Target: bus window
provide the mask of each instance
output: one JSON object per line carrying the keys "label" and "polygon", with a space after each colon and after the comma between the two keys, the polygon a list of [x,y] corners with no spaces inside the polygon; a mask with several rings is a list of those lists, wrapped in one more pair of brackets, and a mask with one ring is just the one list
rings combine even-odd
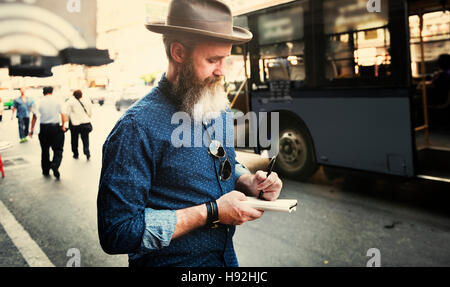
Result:
{"label": "bus window", "polygon": [[[437,12],[425,13],[423,16],[423,31],[422,33],[424,45],[424,58],[426,66],[425,70],[428,75],[439,69],[436,63],[437,58],[442,54],[449,53],[450,49],[450,12],[446,11],[445,12],[439,11]],[[420,65],[421,61],[419,16],[415,15],[409,17],[410,36],[411,66],[412,76],[416,78],[420,77]]]}
{"label": "bus window", "polygon": [[304,7],[308,3],[305,0],[301,5],[287,9],[279,9],[269,13],[260,14],[257,18],[259,51],[260,81],[262,83],[269,81],[294,81],[301,82],[305,80],[304,51],[304,22],[303,18],[304,14]]}
{"label": "bus window", "polygon": [[[233,108],[243,111],[245,114],[248,110],[248,99],[246,95],[246,87],[248,75],[250,74],[250,67],[248,51],[244,45],[233,45],[231,55],[225,59],[224,65],[225,79],[225,88],[227,92],[228,96]],[[239,92],[239,95],[236,94]]]}
{"label": "bus window", "polygon": [[[227,82],[241,82],[245,80],[250,71],[249,70],[249,66],[248,55],[247,58],[247,63],[245,63],[245,60],[244,55],[232,55],[228,57],[227,57],[225,61],[225,78]],[[247,67],[247,71],[246,72],[245,67]]]}
{"label": "bus window", "polygon": [[[225,59],[225,86],[230,100],[232,102],[237,93],[240,89],[240,95],[245,94],[244,86],[250,73],[250,68],[249,57],[247,49],[245,45],[233,45],[230,56]],[[248,16],[243,15],[233,17],[233,25],[247,29],[249,29],[248,24]],[[243,95],[238,97],[237,96],[238,102],[233,105],[243,111],[247,111],[248,107],[247,108],[248,104],[245,100],[242,104]]]}
{"label": "bus window", "polygon": [[240,27],[247,29],[249,29],[248,21],[248,17],[245,15],[241,15],[233,17],[233,26],[237,26]]}
{"label": "bus window", "polygon": [[[304,81],[305,77],[305,70],[303,58],[300,56],[289,56],[281,58],[270,58],[262,60],[262,64],[264,75],[267,75],[266,79],[270,81],[277,80]],[[264,83],[264,78],[260,80]]]}
{"label": "bus window", "polygon": [[381,13],[371,13],[367,11],[367,0],[324,0],[324,30],[326,38],[326,55],[325,78],[331,81],[347,78],[348,79],[355,79],[370,80],[389,77],[391,60],[389,51],[390,47],[390,36],[388,28],[388,5],[387,1],[382,1],[381,9]]}

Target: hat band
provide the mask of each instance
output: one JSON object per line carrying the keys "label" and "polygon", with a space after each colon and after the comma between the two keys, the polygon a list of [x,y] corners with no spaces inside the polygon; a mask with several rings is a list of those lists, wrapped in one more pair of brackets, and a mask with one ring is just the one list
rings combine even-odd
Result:
{"label": "hat band", "polygon": [[184,27],[208,31],[210,32],[223,34],[232,35],[233,33],[233,27],[231,21],[225,21],[221,22],[215,21],[206,21],[198,20],[184,19],[167,16],[167,25]]}

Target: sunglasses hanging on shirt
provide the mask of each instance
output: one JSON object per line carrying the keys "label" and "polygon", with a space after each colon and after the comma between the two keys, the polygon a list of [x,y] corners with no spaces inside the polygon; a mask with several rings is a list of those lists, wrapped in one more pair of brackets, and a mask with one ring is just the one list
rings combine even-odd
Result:
{"label": "sunglasses hanging on shirt", "polygon": [[[227,156],[225,149],[220,142],[216,140],[212,140],[208,130],[204,124],[203,125],[210,141],[209,149],[209,153],[214,157],[218,159],[221,163],[220,170],[220,177],[222,181],[226,181],[230,178],[232,173],[232,169],[231,164]],[[225,158],[224,162],[221,158]]]}

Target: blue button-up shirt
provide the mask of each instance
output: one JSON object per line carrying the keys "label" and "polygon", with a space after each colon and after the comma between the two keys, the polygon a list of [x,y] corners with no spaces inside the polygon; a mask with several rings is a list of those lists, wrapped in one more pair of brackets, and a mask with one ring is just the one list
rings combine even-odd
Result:
{"label": "blue button-up shirt", "polygon": [[[99,236],[102,247],[107,253],[113,254],[128,253],[131,266],[238,266],[233,246],[232,239],[235,230],[234,226],[221,225],[215,229],[204,227],[195,230],[175,240],[171,240],[176,224],[176,210],[202,204],[218,198],[235,188],[235,182],[240,175],[250,172],[235,160],[234,148],[224,144],[227,155],[234,169],[234,175],[227,181],[220,180],[220,162],[209,154],[207,146],[193,147],[174,147],[171,137],[178,126],[171,123],[172,116],[176,111],[163,94],[170,93],[170,84],[164,75],[158,86],[127,111],[119,120],[107,138],[103,148],[103,160],[97,204]],[[223,112],[217,120],[223,124],[223,131],[212,130],[213,124],[207,127],[214,139],[220,138],[227,142],[233,142],[233,124],[231,114]],[[191,132],[185,134],[194,142],[195,128],[202,130],[202,124],[193,123],[188,127]]]}

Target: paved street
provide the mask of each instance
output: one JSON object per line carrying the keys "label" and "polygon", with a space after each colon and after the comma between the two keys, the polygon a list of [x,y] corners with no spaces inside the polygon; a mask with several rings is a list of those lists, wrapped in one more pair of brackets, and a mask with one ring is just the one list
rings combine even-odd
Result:
{"label": "paved street", "polygon": [[[358,174],[337,170],[335,179],[326,179],[324,170],[320,169],[307,184],[285,179],[281,198],[295,198],[300,202],[296,212],[291,214],[272,212],[266,212],[261,219],[238,226],[235,238],[235,246],[241,266],[365,266],[370,257],[366,255],[369,248],[377,248],[380,252],[381,266],[450,266],[450,209],[448,209],[450,185],[413,179],[407,180],[372,174]],[[37,134],[26,143],[19,144],[16,118],[10,121],[10,111],[5,111],[0,127],[0,141],[11,141],[14,147],[1,153],[5,167],[6,178],[0,180],[0,208],[1,214],[9,214],[0,226],[0,266],[29,266],[33,258],[40,258],[35,251],[40,249],[53,266],[65,266],[72,257],[68,250],[74,248],[80,250],[80,266],[127,266],[127,255],[109,256],[102,251],[97,238],[96,201],[101,162],[101,147],[108,133],[122,113],[116,111],[111,103],[104,106],[94,105],[93,132],[91,136],[91,161],[82,156],[77,160],[73,159],[70,149],[70,135],[66,134],[64,156],[61,168],[61,181],[43,177],[40,168],[40,149]],[[239,153],[237,157],[254,170],[268,162],[253,154]],[[33,242],[33,244],[22,246],[19,242]]]}

